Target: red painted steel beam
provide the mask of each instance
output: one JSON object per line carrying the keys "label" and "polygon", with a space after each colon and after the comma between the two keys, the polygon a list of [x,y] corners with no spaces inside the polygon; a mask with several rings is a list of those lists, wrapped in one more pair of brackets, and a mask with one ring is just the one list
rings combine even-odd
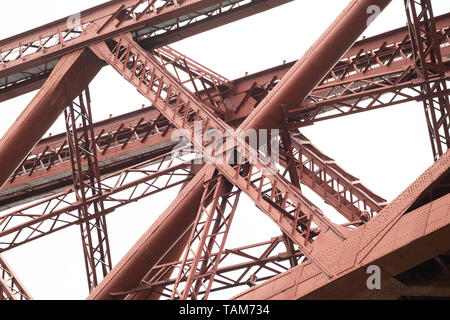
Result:
{"label": "red painted steel beam", "polygon": [[[177,158],[168,153],[139,163],[133,166],[118,171],[103,177],[102,184],[103,193],[89,196],[84,203],[78,200],[74,194],[74,188],[68,188],[57,194],[0,216],[0,252],[6,251],[68,227],[89,221],[114,212],[116,209],[184,183],[194,175],[188,170],[191,166],[190,161],[184,161]],[[101,212],[81,218],[76,212],[85,204],[90,205],[100,200],[104,202],[104,208]]]}
{"label": "red painted steel beam", "polygon": [[[322,246],[318,254],[324,262],[333,267],[333,278],[326,278],[310,263],[304,263],[260,285],[235,296],[235,299],[298,299],[305,298],[326,299],[368,298],[371,294],[366,285],[367,277],[367,265],[377,265],[386,273],[395,276],[433,257],[450,249],[449,239],[450,235],[450,196],[448,192],[448,184],[450,161],[450,152],[447,152],[428,169],[412,184],[377,215],[362,227],[353,230],[347,239],[331,246]],[[428,199],[427,190],[437,182],[440,189],[437,196],[414,208],[415,203],[423,198]]]}
{"label": "red painted steel beam", "polygon": [[0,300],[32,300],[32,297],[13,271],[2,255],[0,255]]}
{"label": "red painted steel beam", "polygon": [[303,101],[314,88],[332,68],[336,63],[350,48],[367,27],[370,18],[372,14],[370,10],[368,10],[370,6],[376,6],[381,12],[390,2],[390,0],[361,0],[351,2],[331,25],[306,53],[289,71],[280,82],[259,105],[255,111],[246,119],[242,125],[243,129],[254,128],[275,128],[282,127],[284,116],[283,108],[287,110],[295,105],[300,101]]}
{"label": "red painted steel beam", "polygon": [[[340,167],[334,160],[323,153],[318,149],[304,136],[300,134],[293,134],[291,135],[294,166],[298,176],[299,182],[307,186],[317,194],[328,204],[333,207],[351,222],[363,219],[369,219],[379,213],[383,207],[387,204],[386,200],[380,197],[361,184],[359,180]],[[287,169],[287,156],[281,151],[280,164]],[[366,213],[367,217],[361,217]]]}
{"label": "red painted steel beam", "polygon": [[16,81],[8,86],[2,83],[0,90],[0,103],[14,98],[23,95],[32,91],[37,90],[42,87],[52,70],[50,70],[41,75],[38,75],[34,77],[27,77],[16,83]]}
{"label": "red painted steel beam", "polygon": [[66,56],[60,61],[44,85],[34,98],[17,119],[12,126],[4,135],[0,142],[0,162],[2,165],[0,172],[0,186],[3,186],[9,177],[50,127],[70,101],[80,94],[86,86],[100,70],[101,62],[88,51],[79,51]]}
{"label": "red painted steel beam", "polygon": [[[159,112],[150,107],[125,114],[121,116],[98,122],[94,125],[95,143],[99,151],[98,158],[100,166],[100,172],[102,176],[130,166],[143,161],[171,151],[175,144],[171,140],[171,130],[164,137],[163,132],[168,124],[167,120],[161,119],[155,123],[158,118]],[[65,133],[42,139],[35,147],[8,181],[0,190],[0,209],[4,210],[27,202],[36,198],[52,194],[72,184],[69,152],[67,140]]]}
{"label": "red painted steel beam", "polygon": [[179,194],[175,200],[164,212],[150,228],[142,236],[137,242],[87,298],[91,300],[104,300],[113,299],[110,293],[134,288],[144,277],[148,271],[158,264],[181,238],[190,230],[195,220],[202,194],[203,185],[205,181],[211,178],[215,169],[212,167],[206,167],[206,170],[201,170],[186,186]]}
{"label": "red painted steel beam", "polygon": [[[280,103],[289,102],[292,94],[297,102],[299,97],[305,97],[333,66],[340,57],[350,48],[353,43],[367,27],[368,12],[367,10],[370,5],[378,5],[381,12],[390,1],[353,1],[344,11],[307,54],[305,58],[298,62],[282,81],[250,116],[241,127],[246,128],[272,127],[267,118],[282,119],[283,113],[280,109]],[[136,264],[133,268],[125,256],[124,263],[113,269],[114,273],[110,273],[104,286],[100,285],[89,298],[102,299],[108,298],[107,292],[113,288],[118,292],[133,285],[133,281],[127,282],[126,277],[131,273],[121,269],[125,264],[129,270],[137,271],[143,267]],[[148,247],[133,249],[130,253],[134,255],[138,252],[147,255],[151,253]],[[299,90],[301,94],[296,94],[301,79],[310,81],[304,90]],[[170,239],[165,239],[172,244],[182,235],[173,232]],[[166,223],[166,227],[170,228],[181,227],[179,222],[173,225]],[[191,197],[201,197],[201,192],[191,192]],[[147,235],[143,235],[147,243],[153,243],[156,247],[157,243],[150,241]],[[109,53],[105,52],[100,53],[106,58]],[[162,256],[154,256],[158,261]],[[311,80],[310,72],[314,73]],[[200,173],[204,174],[202,169]],[[143,82],[139,81],[139,85]]]}
{"label": "red painted steel beam", "polygon": [[[176,1],[170,0],[158,1],[154,7],[148,7],[148,0],[114,0],[81,12],[73,16],[65,18],[15,36],[0,41],[0,102],[5,100],[30,91],[37,88],[38,84],[33,83],[50,74],[45,71],[47,63],[53,64],[65,54],[84,48],[94,43],[105,40],[122,33],[133,32],[133,36],[144,48],[151,49],[164,45],[258,13],[286,3],[293,0],[235,0],[231,1],[215,0]],[[7,77],[12,75],[20,80],[9,83]],[[136,14],[131,18],[126,12],[127,8]],[[79,19],[80,25],[74,23],[75,19]]]}

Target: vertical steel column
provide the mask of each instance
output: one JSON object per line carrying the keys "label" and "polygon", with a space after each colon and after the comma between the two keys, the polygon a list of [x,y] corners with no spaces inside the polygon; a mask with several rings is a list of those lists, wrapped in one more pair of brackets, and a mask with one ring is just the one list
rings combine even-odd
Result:
{"label": "vertical steel column", "polygon": [[[97,197],[95,201],[87,203],[86,198],[94,196],[101,196],[102,192],[101,181],[98,164],[97,155],[90,103],[89,89],[87,87],[83,94],[79,95],[78,103],[74,102],[70,102],[68,107],[65,111],[65,121],[67,132],[67,136],[71,157],[71,161],[73,177],[73,185],[77,201],[82,203],[78,210],[80,219],[85,221],[80,224],[81,234],[89,291],[91,292],[98,284],[101,281],[100,274],[104,277],[108,274],[112,267],[106,220],[105,216],[101,214],[104,210],[102,197]],[[97,217],[94,219],[88,219],[93,215]],[[76,127],[80,124],[80,128]]]}
{"label": "vertical steel column", "polygon": [[[443,76],[447,69],[443,66],[439,39],[442,35],[437,32],[436,25],[430,0],[404,0],[408,22],[408,26],[413,47],[413,53],[418,73],[425,82],[421,87],[424,109],[433,153],[434,161],[444,154],[447,149],[450,148],[450,106],[447,87],[445,79],[439,77]],[[430,78],[437,78],[434,82]]]}

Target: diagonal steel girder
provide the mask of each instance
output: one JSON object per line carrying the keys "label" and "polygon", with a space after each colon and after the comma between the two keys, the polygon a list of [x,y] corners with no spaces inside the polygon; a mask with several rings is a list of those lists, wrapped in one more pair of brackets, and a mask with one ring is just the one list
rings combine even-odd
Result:
{"label": "diagonal steel girder", "polygon": [[[287,117],[295,119],[288,125],[293,128],[313,124],[314,122],[384,107],[408,101],[421,99],[421,91],[415,88],[426,83],[417,80],[417,73],[411,56],[412,52],[412,45],[406,28],[401,28],[359,41],[352,47],[308,97],[302,105],[291,110]],[[254,108],[263,97],[259,92],[267,86],[267,93],[272,89],[270,83],[282,77],[294,63],[287,63],[229,83],[232,88],[225,91],[226,97],[222,104],[228,104],[231,108],[232,115],[226,115],[227,121],[244,116]],[[189,67],[188,73],[193,72],[194,78],[198,82],[198,75],[206,75],[205,79],[199,82],[200,86],[204,83],[215,83],[219,79],[219,85],[226,85],[227,81],[204,68],[198,69],[199,64],[167,47],[151,51],[166,64],[171,64],[178,69]],[[41,159],[50,175],[55,157],[52,149],[36,149],[11,178],[15,183],[3,186],[15,188],[17,174],[22,175],[26,173],[31,177],[40,167]],[[443,61],[448,66],[449,47],[445,45],[448,41],[449,23],[449,15],[447,14],[435,18],[439,34],[438,38],[443,56]],[[243,106],[238,113],[237,109],[245,99],[240,92],[246,90],[248,108]],[[200,95],[207,98],[217,89],[201,91]],[[382,98],[387,93],[395,93],[394,98]],[[257,85],[253,91],[248,89],[252,84]],[[57,157],[62,149],[55,151]],[[450,71],[445,78],[450,79]],[[432,86],[436,80],[430,79]],[[192,87],[193,82],[188,84]],[[356,74],[351,73],[356,70]]]}
{"label": "diagonal steel girder", "polygon": [[[312,48],[304,59],[300,60],[276,88],[284,88],[281,94],[277,94],[277,90],[273,91],[253,114],[244,123],[243,128],[249,128],[272,127],[267,120],[272,110],[280,120],[283,114],[279,110],[284,104],[283,99],[279,100],[271,98],[290,97],[291,93],[296,98],[301,96],[305,97],[331,68],[336,61],[348,50],[351,45],[367,26],[368,17],[367,13],[368,6],[374,4],[366,1],[353,1]],[[196,104],[188,97],[184,96],[180,98],[179,94],[185,95],[186,93],[176,87],[176,82],[171,81],[169,76],[159,73],[155,79],[156,68],[152,68],[151,58],[129,39],[121,37],[114,43],[109,43],[112,51],[105,44],[93,46],[92,49],[100,56],[107,61],[136,87],[145,96],[151,96],[155,102],[159,102],[160,112],[166,111],[166,118],[172,119],[177,127],[183,128],[189,118],[193,113],[197,119],[201,118],[207,123],[218,119],[210,118],[208,112],[198,105],[193,108],[186,102]],[[244,178],[243,184],[239,183],[240,169],[234,170],[223,166],[221,170],[229,180],[235,183],[261,205],[260,199],[261,193],[249,193],[249,188],[251,173],[247,177],[247,182]],[[126,283],[122,281],[115,282],[112,275],[108,281],[108,285],[100,286],[89,297],[94,299],[103,298],[109,298],[108,293],[112,289],[121,290],[117,287]],[[297,84],[295,80],[300,81],[306,72],[312,72],[314,76],[304,90],[297,94],[292,91]],[[295,239],[296,225],[293,230],[282,223],[283,218],[278,211],[279,225]],[[314,216],[319,218],[321,226],[325,226],[336,234],[342,236],[337,230],[322,217]],[[120,268],[122,269],[116,277],[120,279],[120,274],[125,273],[129,266],[126,267],[127,261],[123,258]],[[377,1],[378,8],[382,10],[391,1]],[[308,241],[309,231],[307,231],[305,245],[298,238],[294,240],[306,251],[304,247]],[[321,59],[321,66],[311,63],[315,59]],[[269,206],[262,209],[272,217]],[[260,191],[262,187],[266,176],[261,176]],[[144,235],[139,242],[149,241],[148,237]],[[170,98],[175,97],[176,102],[171,107]],[[330,55],[329,45],[336,46]],[[304,217],[312,219],[314,210],[309,215]],[[251,150],[246,149],[244,155],[248,156]],[[286,196],[287,190],[283,189],[281,193]],[[161,96],[162,92],[168,99],[164,100]],[[296,190],[296,196],[303,197]],[[199,145],[200,149],[203,150],[203,146]],[[292,190],[288,185],[287,189]]]}
{"label": "diagonal steel girder", "polygon": [[85,48],[94,43],[102,41],[125,32],[132,32],[135,40],[148,49],[162,46],[246,17],[265,11],[291,1],[292,0],[194,0],[163,0],[159,1],[137,0],[113,0],[94,7],[4,40],[0,41],[0,102],[39,88],[48,76],[58,60],[66,54]]}
{"label": "diagonal steel girder", "polygon": [[[3,186],[6,181],[54,122],[71,100],[78,96],[86,86],[93,78],[97,74],[101,67],[101,61],[94,56],[87,50],[81,50],[68,55],[61,59],[43,86],[7,132],[4,135],[0,141],[0,162],[2,165],[2,170],[0,170],[0,186]],[[70,81],[70,86],[66,85]]]}
{"label": "diagonal steel girder", "polygon": [[[93,51],[105,59],[155,105],[166,118],[172,121],[175,126],[186,131],[186,135],[191,138],[194,146],[230,180],[234,184],[247,194],[273,220],[307,253],[311,250],[306,248],[309,239],[311,223],[304,223],[309,226],[298,233],[296,224],[292,226],[290,221],[304,220],[312,222],[322,230],[330,230],[336,237],[344,237],[337,227],[324,216],[321,211],[305,198],[300,191],[288,183],[270,164],[266,159],[260,158],[252,148],[236,133],[225,123],[210,112],[208,108],[199,101],[175,79],[133,41],[125,37],[119,37],[112,51],[105,44],[92,47]],[[207,144],[209,140],[206,136],[209,129],[215,129],[221,133],[222,137],[229,136],[243,149],[239,151],[244,159],[243,164],[228,164],[223,153],[215,156],[208,153]],[[193,139],[196,126],[204,128],[199,139]],[[280,201],[280,209],[274,211],[271,203],[275,197]],[[263,186],[268,189],[262,200]],[[249,170],[241,170],[249,163]],[[192,117],[195,125],[188,120]],[[253,182],[259,181],[259,185]]]}
{"label": "diagonal steel girder", "polygon": [[[323,261],[332,267],[336,276],[329,279],[315,269],[311,263],[306,262],[258,286],[236,295],[234,299],[327,299],[352,299],[385,298],[394,295],[400,296],[401,292],[393,292],[391,287],[382,283],[381,290],[367,290],[368,266],[374,265],[380,267],[382,281],[389,277],[394,277],[410,268],[449,250],[450,224],[450,197],[448,190],[450,159],[450,152],[448,151],[440,158],[376,216],[363,227],[354,229],[350,236],[343,241],[321,249],[318,253]],[[432,189],[436,195],[431,198],[427,191],[436,183],[442,191]]]}
{"label": "diagonal steel girder", "polygon": [[[73,189],[77,200],[81,205],[78,210],[79,218],[87,221],[80,224],[81,237],[85,263],[89,291],[91,291],[110,270],[112,268],[111,255],[109,240],[107,229],[106,217],[100,214],[106,210],[102,198],[102,188],[97,152],[93,127],[92,115],[89,88],[86,88],[76,101],[70,102],[68,108],[64,111],[65,117],[66,131],[70,154],[70,159],[72,170]],[[95,196],[98,200],[90,203],[86,203],[89,196]],[[81,130],[78,131],[77,124],[81,124]],[[90,221],[88,220],[90,216],[97,216]]]}
{"label": "diagonal steel girder", "polygon": [[32,300],[32,297],[25,287],[23,285],[4,258],[0,253],[0,300]]}

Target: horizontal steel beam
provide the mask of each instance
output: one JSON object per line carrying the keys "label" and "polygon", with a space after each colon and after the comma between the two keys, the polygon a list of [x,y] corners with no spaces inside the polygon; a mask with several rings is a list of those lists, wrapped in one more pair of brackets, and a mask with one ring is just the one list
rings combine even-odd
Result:
{"label": "horizontal steel beam", "polygon": [[[102,176],[169,152],[173,149],[175,143],[171,141],[172,130],[167,131],[168,121],[160,117],[157,123],[159,113],[150,107],[96,123],[94,127],[95,137],[95,144],[97,148],[100,172]],[[27,202],[37,198],[58,192],[72,184],[69,148],[65,134],[60,134],[41,140],[7,182],[0,190],[0,210],[4,210]]]}
{"label": "horizontal steel beam", "polygon": [[[293,155],[293,159],[299,181],[310,188],[323,199],[325,202],[333,207],[351,222],[360,221],[363,219],[367,220],[374,216],[387,204],[386,200],[375,194],[366,187],[356,178],[343,169],[332,159],[323,153],[309,141],[306,137],[301,134],[291,134],[291,146]],[[281,163],[286,169],[288,165],[288,156],[281,150]]]}
{"label": "horizontal steel beam", "polygon": [[[2,165],[0,172],[0,186],[1,188],[27,155],[39,141],[68,104],[71,101],[82,92],[99,71],[101,62],[88,50],[81,50],[68,55],[61,59],[44,85],[0,140],[0,162]],[[68,84],[70,80],[70,87]]]}
{"label": "horizontal steel beam", "polygon": [[[81,202],[76,198],[73,186],[50,197],[43,199],[32,204],[0,216],[0,253],[55,232],[111,213],[119,208],[173,187],[179,186],[192,178],[193,174],[190,173],[191,163],[181,161],[169,153],[145,161],[103,177],[102,184],[103,191],[102,195],[94,195],[87,197],[85,203]],[[97,215],[90,215],[86,220],[79,216],[77,212],[83,205],[90,206],[97,200],[102,200],[104,204],[104,210]]]}
{"label": "horizontal steel beam", "polygon": [[9,38],[0,41],[0,102],[28,92],[37,89],[43,78],[47,77],[58,60],[64,55],[120,34],[131,32],[135,40],[139,42],[143,47],[150,50],[255,14],[292,1],[288,0],[186,0],[180,1],[166,0],[154,2],[153,6],[148,6],[148,0],[114,0],[100,5],[71,16]]}

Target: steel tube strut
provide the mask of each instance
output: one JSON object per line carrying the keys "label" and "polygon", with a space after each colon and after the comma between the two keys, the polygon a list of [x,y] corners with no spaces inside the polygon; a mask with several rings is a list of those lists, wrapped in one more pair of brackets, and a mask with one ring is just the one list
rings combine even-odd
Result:
{"label": "steel tube strut", "polygon": [[[147,49],[151,49],[162,46],[261,12],[293,0],[234,0],[230,1],[216,0],[163,0],[159,1],[139,0],[113,0],[63,19],[51,23],[12,37],[0,41],[0,102],[39,88],[58,59],[67,54],[84,48],[94,43],[99,42],[126,32],[132,32],[134,39]],[[37,68],[42,70],[36,73],[29,71]]]}
{"label": "steel tube strut", "polygon": [[[172,246],[172,247],[167,253],[160,261],[159,264],[167,264],[172,262],[181,259],[184,250],[189,241],[190,236],[192,227]],[[130,294],[125,297],[125,300],[159,300],[161,296],[158,290],[152,292],[142,292]],[[141,282],[148,282],[155,277],[159,275],[162,279],[169,279],[172,274],[171,272],[161,275],[157,267],[153,267],[141,280]],[[202,167],[201,165],[192,165],[190,171],[193,175],[197,174]],[[182,185],[181,190],[184,190],[189,184],[190,179]],[[201,204],[197,204],[197,208]],[[161,288],[157,288],[162,290],[165,288]]]}
{"label": "steel tube strut", "polygon": [[68,101],[72,101],[75,97],[79,95],[86,86],[94,77],[98,72],[102,66],[102,62],[86,50],[82,50],[68,55],[61,59],[44,85],[6,133],[0,141],[0,162],[1,166],[0,175],[0,188],[38,142],[54,122],[68,104]]}
{"label": "steel tube strut", "polygon": [[337,62],[350,48],[367,27],[371,20],[375,17],[372,10],[380,12],[389,4],[391,0],[353,0],[314,44],[309,48],[304,56],[294,64],[294,65],[278,84],[260,104],[256,110],[246,119],[242,125],[243,129],[254,128],[274,128],[282,126],[284,117],[283,108],[287,109],[303,101],[307,96]]}
{"label": "steel tube strut", "polygon": [[[380,13],[390,1],[386,0],[371,1],[363,0],[361,1],[352,1],[350,4],[319,40],[314,44],[305,57],[295,64],[293,68],[273,91],[251,115],[241,128],[250,129],[248,128],[277,127],[268,119],[274,118],[282,122],[283,112],[281,107],[294,103],[299,100],[303,100],[314,87],[329,71],[340,57],[346,52],[365,29],[371,16],[368,10],[370,6],[376,6]],[[150,248],[157,247],[163,243],[165,247],[173,244],[186,232],[187,226],[179,233],[172,229],[176,226],[180,227],[181,222],[177,220],[177,224],[163,223],[157,224],[171,229],[170,235],[165,235],[164,242],[154,240],[146,233],[125,258],[120,265],[113,269],[104,282],[90,295],[89,299],[103,299],[110,298],[109,294],[113,288],[118,291],[135,286],[140,279],[132,275],[131,270],[142,274],[143,263],[130,264],[127,260],[128,255],[151,256],[155,260],[150,263],[154,265],[161,257],[162,251],[158,249],[152,252]],[[191,192],[189,196],[183,195],[183,201],[188,202],[190,198],[201,197],[200,188]],[[131,50],[138,51],[132,44],[127,47],[127,54]],[[109,61],[108,53],[104,51],[100,55]],[[139,70],[146,70],[148,58]],[[200,170],[201,176],[194,180],[200,180],[205,174],[205,170]],[[141,86],[143,77],[139,82],[130,81],[137,86]],[[127,68],[127,58],[125,58],[123,70]],[[136,279],[127,282],[126,278],[131,276]],[[152,232],[158,227],[153,226],[147,233]],[[170,210],[164,215],[167,219],[170,215]],[[172,88],[167,89],[170,97]],[[182,199],[177,198],[178,205]],[[160,236],[161,230],[155,232]],[[147,244],[141,247],[143,241]],[[307,79],[308,84],[302,82]],[[117,47],[120,51],[120,42]],[[98,47],[96,51],[103,50]],[[152,76],[152,86],[154,81]],[[118,71],[120,67],[116,66]]]}

